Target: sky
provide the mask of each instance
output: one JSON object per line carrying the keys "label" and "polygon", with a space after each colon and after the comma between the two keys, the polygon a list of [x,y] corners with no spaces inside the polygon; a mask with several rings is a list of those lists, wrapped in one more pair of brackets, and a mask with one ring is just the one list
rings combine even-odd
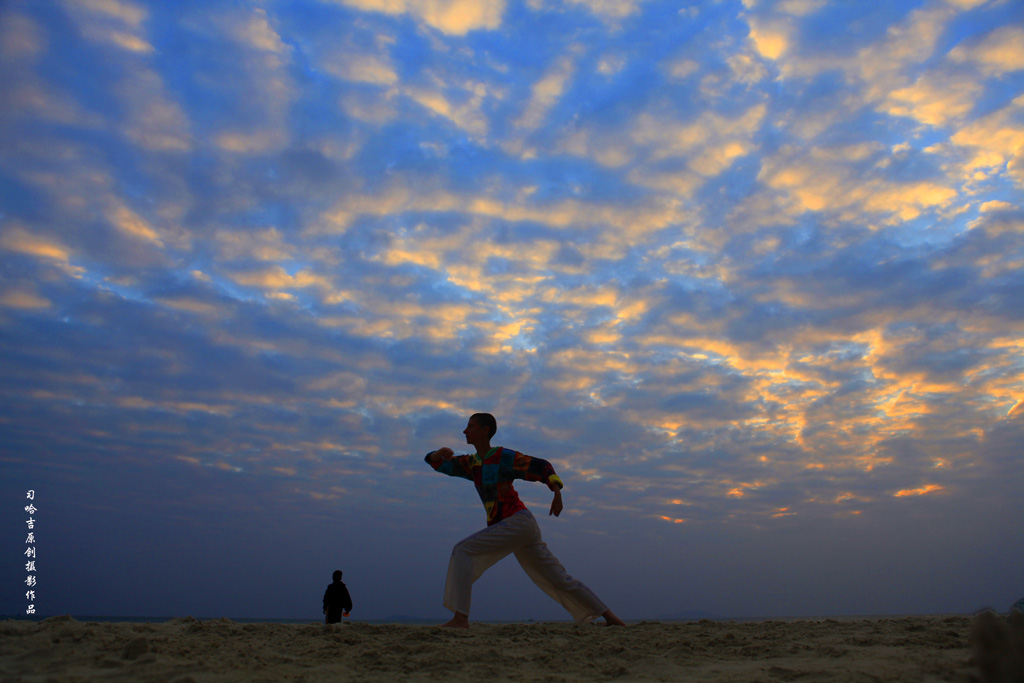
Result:
{"label": "sky", "polygon": [[[493,412],[499,423],[494,443],[549,460],[565,483],[563,515],[549,517],[550,492],[540,483],[516,484],[556,556],[624,619],[962,613],[1008,606],[1024,595],[1024,191],[1024,6],[1020,1],[676,0],[11,0],[0,4],[0,241],[0,614],[46,614],[321,619],[320,599],[334,569],[342,569],[359,619],[448,618],[441,599],[451,545],[485,525],[484,510],[470,482],[433,473],[422,456],[443,445],[468,453],[462,431],[470,413]],[[568,619],[508,557],[477,582],[472,619]],[[33,504],[36,593],[27,600],[27,504]]]}

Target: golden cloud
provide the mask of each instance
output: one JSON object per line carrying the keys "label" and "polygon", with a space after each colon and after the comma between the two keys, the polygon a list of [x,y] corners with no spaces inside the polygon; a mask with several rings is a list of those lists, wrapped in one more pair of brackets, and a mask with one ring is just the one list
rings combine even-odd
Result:
{"label": "golden cloud", "polygon": [[134,28],[139,28],[148,16],[147,11],[138,5],[124,0],[68,0],[65,4],[83,8],[95,13],[119,20]]}
{"label": "golden cloud", "polygon": [[791,211],[798,214],[808,211],[828,211],[849,210],[887,215],[893,220],[912,220],[926,211],[947,206],[958,194],[953,188],[930,181],[907,183],[888,182],[881,179],[865,181],[854,175],[847,164],[832,161],[833,155],[814,152],[807,154],[800,152],[794,157],[792,149],[781,151],[778,157],[763,160],[760,178],[768,187],[785,192],[789,199]]}
{"label": "golden cloud", "polygon": [[778,59],[788,50],[790,28],[787,23],[779,21],[768,22],[758,19],[752,19],[750,23],[749,38],[755,49],[763,58],[774,60]]}
{"label": "golden cloud", "polygon": [[923,77],[911,86],[891,91],[885,100],[878,106],[878,110],[892,115],[909,117],[931,126],[941,126],[952,120],[964,118],[970,113],[983,88],[976,80],[964,78],[952,77],[948,74],[934,73]]}
{"label": "golden cloud", "polygon": [[461,128],[475,135],[482,136],[487,134],[487,119],[481,112],[481,107],[487,92],[485,87],[481,84],[474,84],[467,90],[468,94],[460,105],[455,105],[443,94],[437,91],[418,88],[407,88],[403,92],[420,105],[438,115],[451,121]]}
{"label": "golden cloud", "polygon": [[1024,124],[1021,120],[1021,116],[1024,111],[1024,94],[1003,108],[975,121],[956,132],[950,139],[951,143],[958,146],[973,148],[974,156],[966,165],[965,170],[969,173],[976,170],[998,168],[1012,159],[1019,158],[1024,154]]}
{"label": "golden cloud", "polygon": [[392,15],[410,14],[429,26],[451,35],[465,35],[468,31],[486,29],[493,30],[500,26],[506,0],[334,0],[336,2],[365,11],[375,11]]}
{"label": "golden cloud", "polygon": [[26,289],[12,289],[3,291],[0,295],[0,306],[22,310],[43,309],[51,307],[52,302],[34,291]]}
{"label": "golden cloud", "polygon": [[69,261],[71,250],[54,238],[44,238],[16,225],[4,232],[0,237],[0,247],[7,250],[63,262]]}
{"label": "golden cloud", "polygon": [[971,63],[978,67],[983,73],[990,76],[1003,74],[1024,69],[1024,27],[1008,25],[996,29],[988,34],[979,42],[973,45],[956,47],[949,54],[950,60],[960,63]]}
{"label": "golden cloud", "polygon": [[107,217],[113,225],[126,234],[149,242],[163,248],[164,243],[159,234],[151,225],[140,216],[124,205],[116,205],[108,211]]}
{"label": "golden cloud", "polygon": [[215,233],[215,239],[219,247],[220,258],[227,260],[242,260],[253,259],[261,261],[283,261],[293,258],[295,254],[295,248],[291,245],[286,243],[281,232],[275,228],[267,228],[263,230],[232,231],[226,230],[220,230]]}
{"label": "golden cloud", "polygon": [[896,497],[919,496],[927,495],[940,492],[944,490],[944,487],[934,484],[930,484],[914,489],[904,489],[892,494]]}
{"label": "golden cloud", "polygon": [[319,287],[325,289],[331,289],[331,283],[329,279],[305,269],[297,271],[294,275],[290,274],[281,266],[276,266],[262,270],[229,273],[228,278],[241,285],[273,290],[286,289],[298,289],[310,287]]}
{"label": "golden cloud", "polygon": [[127,51],[144,54],[152,53],[154,49],[142,33],[143,24],[148,17],[148,12],[136,4],[120,0],[65,0],[65,5],[70,13],[77,21],[79,29],[84,37],[95,42],[114,46]]}
{"label": "golden cloud", "polygon": [[531,98],[522,115],[515,123],[517,128],[532,130],[540,125],[544,117],[550,109],[560,99],[566,88],[568,82],[575,72],[575,55],[578,51],[578,47],[572,47],[568,54],[559,59],[550,70],[531,87]]}
{"label": "golden cloud", "polygon": [[231,34],[238,41],[258,50],[276,53],[280,53],[286,51],[286,46],[279,35],[271,25],[265,10],[261,8],[255,8],[252,13],[247,13],[242,20],[231,24]]}

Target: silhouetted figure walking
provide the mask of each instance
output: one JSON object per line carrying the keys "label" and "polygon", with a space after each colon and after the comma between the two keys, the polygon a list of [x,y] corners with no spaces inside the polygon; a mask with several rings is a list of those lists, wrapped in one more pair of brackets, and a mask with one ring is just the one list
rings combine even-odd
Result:
{"label": "silhouetted figure walking", "polygon": [[325,623],[329,624],[341,622],[343,616],[348,616],[352,608],[352,601],[346,585],[341,580],[343,575],[342,571],[337,570],[333,572],[333,582],[327,586],[323,599],[323,609],[325,616]]}

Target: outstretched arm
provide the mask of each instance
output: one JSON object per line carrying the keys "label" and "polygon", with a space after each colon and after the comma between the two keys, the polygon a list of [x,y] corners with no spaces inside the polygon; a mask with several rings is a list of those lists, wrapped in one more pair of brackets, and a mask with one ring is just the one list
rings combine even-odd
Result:
{"label": "outstretched arm", "polygon": [[473,468],[475,457],[466,455],[455,456],[450,448],[443,447],[427,454],[424,459],[435,471],[450,476],[473,480]]}
{"label": "outstretched arm", "polygon": [[449,448],[443,447],[428,454],[428,461],[432,463],[436,463],[441,461],[450,459],[453,455],[453,451]]}

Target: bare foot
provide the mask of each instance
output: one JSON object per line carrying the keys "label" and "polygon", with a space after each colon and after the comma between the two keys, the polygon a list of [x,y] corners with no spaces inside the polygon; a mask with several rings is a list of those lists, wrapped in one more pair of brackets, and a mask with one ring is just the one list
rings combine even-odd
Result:
{"label": "bare foot", "polygon": [[609,609],[601,615],[604,617],[606,626],[626,626],[626,624]]}
{"label": "bare foot", "polygon": [[455,628],[469,628],[468,615],[456,612],[452,619],[441,625],[442,627]]}

